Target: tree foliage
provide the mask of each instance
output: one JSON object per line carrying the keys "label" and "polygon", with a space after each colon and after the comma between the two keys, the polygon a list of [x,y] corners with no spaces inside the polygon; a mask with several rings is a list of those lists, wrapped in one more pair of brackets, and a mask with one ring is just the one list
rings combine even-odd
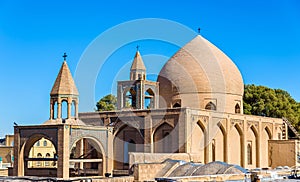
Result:
{"label": "tree foliage", "polygon": [[300,120],[300,103],[296,102],[290,95],[289,93],[283,90],[279,89],[273,89],[263,86],[257,86],[252,84],[250,85],[245,85],[244,99],[244,113],[249,114],[263,116],[279,118],[284,117],[288,119],[299,132],[300,126],[299,122]]}
{"label": "tree foliage", "polygon": [[111,94],[108,95],[107,95],[102,98],[97,102],[96,107],[97,107],[97,111],[109,111],[116,110],[117,99],[116,96],[115,96]]}

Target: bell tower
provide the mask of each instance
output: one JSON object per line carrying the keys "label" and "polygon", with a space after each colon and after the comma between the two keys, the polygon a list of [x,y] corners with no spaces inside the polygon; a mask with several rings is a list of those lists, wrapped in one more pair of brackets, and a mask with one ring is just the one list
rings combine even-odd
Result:
{"label": "bell tower", "polygon": [[145,80],[146,78],[146,69],[141,56],[139,51],[137,49],[137,51],[134,58],[130,71],[130,80]]}
{"label": "bell tower", "polygon": [[130,70],[130,80],[126,81],[118,81],[118,89],[117,94],[118,108],[119,110],[126,109],[124,110],[131,109],[153,109],[158,108],[159,85],[158,82],[154,82],[152,81],[146,80],[146,68],[144,64],[143,60],[140,54],[139,50],[136,51]]}
{"label": "bell tower", "polygon": [[[63,124],[64,123],[66,119],[78,119],[78,112],[79,94],[66,61],[67,56],[65,52],[63,56],[64,60],[61,67],[50,94],[50,120],[61,120]],[[67,109],[67,113],[66,118],[62,118],[62,115],[63,109]],[[66,108],[63,108],[62,105],[65,101],[66,103]]]}

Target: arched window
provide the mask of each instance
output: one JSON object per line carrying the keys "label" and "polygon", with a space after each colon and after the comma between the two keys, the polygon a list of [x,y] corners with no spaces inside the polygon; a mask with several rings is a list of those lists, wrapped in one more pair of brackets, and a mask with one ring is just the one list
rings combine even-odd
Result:
{"label": "arched window", "polygon": [[173,106],[173,108],[178,108],[182,106],[178,103],[175,103]]}
{"label": "arched window", "polygon": [[214,103],[210,102],[205,106],[206,111],[207,110],[216,110],[216,105]]}
{"label": "arched window", "polygon": [[[49,161],[45,161],[45,166],[50,166],[50,162]],[[48,158],[50,158],[50,154],[48,152],[45,157]]]}
{"label": "arched window", "polygon": [[67,115],[68,109],[68,104],[67,100],[63,100],[61,104],[61,115],[62,119],[64,119],[68,118],[68,113]]}
{"label": "arched window", "polygon": [[40,146],[40,141],[37,141],[36,144],[36,146]]}
{"label": "arched window", "polygon": [[43,146],[47,146],[47,141],[45,140],[44,139]]}
{"label": "arched window", "polygon": [[240,105],[238,104],[236,104],[235,107],[235,113],[241,113]]}
{"label": "arched window", "polygon": [[153,91],[151,90],[153,89],[148,88],[150,89],[147,89],[144,95],[144,109],[147,109],[154,108],[154,99],[155,95]]}
{"label": "arched window", "polygon": [[[37,156],[37,158],[42,158],[42,154],[40,153],[38,153]],[[37,161],[36,165],[39,166],[41,166],[41,161]]]}
{"label": "arched window", "polygon": [[247,148],[247,157],[248,165],[252,165],[252,148],[251,143],[248,143]]}
{"label": "arched window", "polygon": [[123,108],[131,108],[135,109],[136,107],[136,92],[134,88],[132,86],[132,88],[123,94],[125,94],[124,96],[125,100],[124,98]]}

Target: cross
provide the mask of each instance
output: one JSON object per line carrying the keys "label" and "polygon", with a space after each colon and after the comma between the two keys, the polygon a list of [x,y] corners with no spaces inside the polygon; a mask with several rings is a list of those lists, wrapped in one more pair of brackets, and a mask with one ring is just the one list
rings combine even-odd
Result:
{"label": "cross", "polygon": [[138,52],[139,51],[139,47],[141,46],[137,45],[136,47]]}
{"label": "cross", "polygon": [[63,56],[61,56],[65,59],[63,60],[66,61],[67,54],[65,52]]}
{"label": "cross", "polygon": [[199,26],[198,31],[199,35],[200,34],[200,30],[201,30]]}

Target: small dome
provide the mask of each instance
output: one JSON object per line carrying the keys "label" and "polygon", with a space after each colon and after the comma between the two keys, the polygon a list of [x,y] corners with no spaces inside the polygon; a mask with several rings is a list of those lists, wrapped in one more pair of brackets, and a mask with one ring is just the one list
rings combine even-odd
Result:
{"label": "small dome", "polygon": [[[205,100],[215,99],[221,95],[230,95],[230,98],[223,98],[223,102],[227,102],[232,99],[241,101],[244,90],[243,80],[240,72],[234,63],[219,49],[201,36],[198,35],[183,47],[174,55],[170,59],[163,67],[159,74],[158,81],[160,84],[160,94],[165,100],[168,107],[172,106],[181,97],[181,106],[186,107],[196,107],[205,108]],[[195,104],[197,98],[200,104]]]}

